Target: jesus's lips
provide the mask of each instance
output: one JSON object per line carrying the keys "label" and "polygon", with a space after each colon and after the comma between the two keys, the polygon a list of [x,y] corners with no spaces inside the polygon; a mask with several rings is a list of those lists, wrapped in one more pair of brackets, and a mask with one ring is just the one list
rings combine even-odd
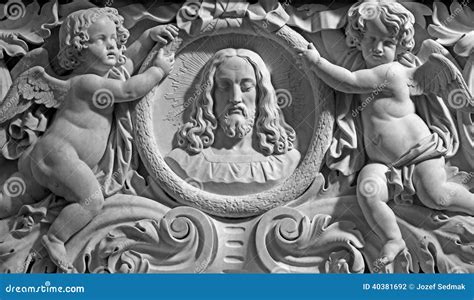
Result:
{"label": "jesus's lips", "polygon": [[229,114],[242,114],[243,116],[243,111],[239,108],[233,108],[229,110]]}
{"label": "jesus's lips", "polygon": [[237,105],[239,106],[235,106],[231,107],[227,110],[227,114],[229,115],[234,114],[239,114],[245,117],[247,115],[245,107],[241,106]]}

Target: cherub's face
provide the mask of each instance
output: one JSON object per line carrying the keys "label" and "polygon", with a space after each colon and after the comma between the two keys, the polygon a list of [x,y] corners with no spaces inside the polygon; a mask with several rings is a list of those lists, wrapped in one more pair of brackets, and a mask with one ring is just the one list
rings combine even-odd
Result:
{"label": "cherub's face", "polygon": [[96,20],[87,30],[89,36],[88,47],[82,51],[81,56],[84,63],[88,64],[89,68],[101,72],[107,71],[117,64],[120,52],[117,46],[117,36],[115,23],[108,18],[104,16]]}
{"label": "cherub's face", "polygon": [[366,21],[366,31],[363,38],[360,42],[360,46],[364,60],[369,68],[392,62],[396,59],[398,40],[390,34],[385,25],[377,18],[375,19]]}
{"label": "cherub's face", "polygon": [[214,109],[220,124],[227,135],[231,137],[237,136],[242,137],[251,131],[254,123],[256,108],[256,78],[254,69],[247,61],[239,57],[230,57],[218,66],[215,75],[214,98]]}

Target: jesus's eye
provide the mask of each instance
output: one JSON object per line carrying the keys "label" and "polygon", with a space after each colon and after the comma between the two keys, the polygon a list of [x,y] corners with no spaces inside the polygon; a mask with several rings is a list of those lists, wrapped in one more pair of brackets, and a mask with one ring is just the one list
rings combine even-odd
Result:
{"label": "jesus's eye", "polygon": [[224,91],[229,89],[230,87],[229,83],[225,82],[217,82],[217,87],[219,90],[223,90]]}
{"label": "jesus's eye", "polygon": [[248,92],[252,90],[255,86],[251,83],[245,83],[247,84],[243,84],[241,87],[242,92]]}

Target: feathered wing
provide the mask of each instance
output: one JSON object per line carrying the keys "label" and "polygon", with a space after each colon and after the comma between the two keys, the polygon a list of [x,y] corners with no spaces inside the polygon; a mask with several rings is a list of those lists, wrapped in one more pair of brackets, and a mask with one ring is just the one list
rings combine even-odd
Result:
{"label": "feathered wing", "polygon": [[449,108],[453,110],[460,110],[468,112],[474,112],[474,99],[458,68],[447,58],[441,54],[433,53],[428,58],[426,62],[414,70],[411,76],[409,84],[411,95],[419,95],[432,93],[441,97]]}
{"label": "feathered wing", "polygon": [[15,79],[13,83],[0,106],[0,125],[15,117],[17,115],[24,112],[34,103],[41,104],[49,108],[58,108],[62,103],[70,88],[70,82],[57,79],[47,74],[43,67],[37,66],[24,72]]}

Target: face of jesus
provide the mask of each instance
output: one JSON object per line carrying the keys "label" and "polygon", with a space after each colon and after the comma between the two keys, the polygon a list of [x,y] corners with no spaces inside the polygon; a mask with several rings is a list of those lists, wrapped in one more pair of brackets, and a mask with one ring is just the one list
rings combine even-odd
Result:
{"label": "face of jesus", "polygon": [[237,56],[228,58],[218,66],[215,75],[214,101],[215,101],[214,107],[216,115],[219,121],[219,125],[227,136],[233,138],[242,138],[252,131],[255,119],[256,107],[256,81],[255,72],[251,64],[244,59]]}

